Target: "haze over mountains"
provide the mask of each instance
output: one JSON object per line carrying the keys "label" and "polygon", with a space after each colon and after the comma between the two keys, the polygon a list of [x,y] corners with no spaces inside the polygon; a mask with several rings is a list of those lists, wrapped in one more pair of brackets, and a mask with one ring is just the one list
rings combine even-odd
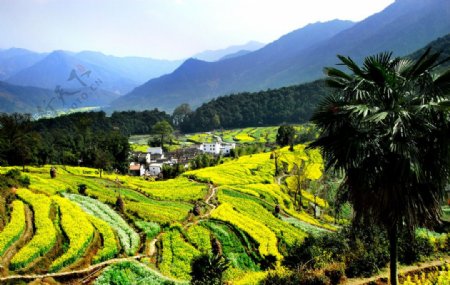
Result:
{"label": "haze over mountains", "polygon": [[13,84],[46,88],[54,88],[55,85],[62,84],[66,81],[70,73],[73,68],[82,66],[101,78],[104,84],[103,88],[108,91],[120,94],[124,94],[132,88],[144,82],[150,78],[156,77],[172,71],[180,65],[181,61],[156,60],[156,59],[137,57],[118,57],[105,55],[99,52],[84,51],[78,53],[74,53],[66,51],[55,51],[41,54],[21,49],[10,49],[5,51],[0,52],[0,69],[1,79]]}
{"label": "haze over mountains", "polygon": [[118,57],[106,55],[99,52],[84,51],[77,53],[65,51],[54,51],[50,53],[37,53],[24,49],[13,48],[0,51],[0,111],[9,112],[36,112],[39,106],[47,106],[49,102],[53,102],[49,109],[59,109],[76,108],[90,106],[105,106],[147,80],[171,72],[181,64],[182,60],[172,61],[138,57]]}
{"label": "haze over mountains", "polygon": [[[19,48],[0,49],[0,111],[7,112],[29,112],[34,113],[39,108],[53,102],[51,108],[60,109],[71,108],[71,104],[77,107],[96,106],[107,106],[110,102],[150,79],[172,72],[184,61],[180,60],[162,60],[139,57],[120,57],[105,55],[99,52],[87,51],[76,53],[65,51],[54,51],[50,53],[39,53]],[[221,60],[223,56],[237,56],[242,53],[260,48],[263,44],[252,41],[246,44],[235,46],[219,50],[211,50],[195,55],[213,61]],[[95,93],[82,100],[76,100],[75,104],[69,97],[63,105],[60,96],[55,92],[55,88],[61,88],[69,93],[80,91],[81,84],[73,75],[74,69],[82,81],[87,84],[98,79],[100,83]]]}
{"label": "haze over mountains", "polygon": [[242,56],[216,62],[206,62],[190,58],[172,73],[149,81],[111,104],[113,109],[148,109],[157,108],[170,111],[180,104],[185,102],[195,106],[218,96],[243,91],[255,91],[302,83],[322,77],[322,67],[334,65],[337,61],[336,54],[348,55],[360,62],[364,56],[384,51],[393,51],[395,55],[406,55],[422,47],[433,40],[450,32],[450,7],[447,0],[398,0],[383,11],[355,24],[349,22],[337,20],[325,23],[312,24],[291,33],[256,51]]}
{"label": "haze over mountains", "polygon": [[[287,34],[264,47],[262,43],[252,42],[215,51],[207,51],[200,53],[185,61],[171,61],[137,57],[117,57],[89,51],[76,53],[64,51],[56,51],[49,53],[38,53],[22,49],[0,50],[0,82],[0,104],[0,111],[36,112],[36,99],[45,102],[54,99],[62,104],[57,107],[66,108],[72,104],[59,99],[56,90],[65,90],[68,101],[71,97],[67,94],[77,91],[79,96],[85,89],[90,95],[75,106],[110,106],[109,110],[138,110],[158,108],[169,112],[184,102],[194,107],[219,96],[246,91],[256,91],[298,84],[323,77],[322,71],[324,66],[332,66],[337,62],[336,54],[348,55],[359,61],[368,55],[384,51],[393,51],[395,55],[406,55],[424,46],[437,38],[450,33],[450,7],[447,0],[398,0],[383,11],[357,23],[339,20],[311,24]],[[95,82],[95,92],[88,90]]]}
{"label": "haze over mountains", "polygon": [[251,41],[247,43],[242,45],[237,45],[231,46],[227,48],[216,50],[208,50],[197,54],[191,57],[201,60],[211,62],[225,59],[234,57],[248,53],[262,48],[265,44],[254,41]]}

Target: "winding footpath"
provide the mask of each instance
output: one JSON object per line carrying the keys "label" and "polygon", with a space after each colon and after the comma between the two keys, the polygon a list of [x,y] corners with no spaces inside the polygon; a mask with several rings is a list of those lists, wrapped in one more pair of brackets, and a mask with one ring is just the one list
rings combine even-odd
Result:
{"label": "winding footpath", "polygon": [[88,274],[96,270],[101,269],[109,265],[120,262],[126,261],[130,261],[140,259],[146,257],[145,255],[140,255],[136,256],[123,258],[116,258],[108,260],[104,262],[93,265],[83,269],[71,271],[51,273],[35,275],[13,275],[5,277],[0,278],[0,283],[2,282],[20,280],[25,280],[29,281],[37,279],[41,279],[49,277],[62,277],[75,276],[73,277],[82,276]]}

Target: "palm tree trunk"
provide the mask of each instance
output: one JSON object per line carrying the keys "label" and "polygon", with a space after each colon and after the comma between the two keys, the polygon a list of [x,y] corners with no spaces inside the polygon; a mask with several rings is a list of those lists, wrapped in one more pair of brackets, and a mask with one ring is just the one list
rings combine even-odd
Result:
{"label": "palm tree trunk", "polygon": [[398,285],[398,268],[397,264],[398,250],[398,229],[397,225],[393,225],[388,231],[390,246],[390,284],[393,285]]}

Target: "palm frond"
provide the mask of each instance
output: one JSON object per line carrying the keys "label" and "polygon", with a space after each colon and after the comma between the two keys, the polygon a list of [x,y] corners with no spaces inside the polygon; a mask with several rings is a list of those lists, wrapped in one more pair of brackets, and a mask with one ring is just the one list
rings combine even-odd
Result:
{"label": "palm frond", "polygon": [[350,57],[346,57],[341,55],[337,55],[337,56],[345,66],[349,69],[356,75],[363,77],[364,75],[363,71],[359,68],[359,67]]}
{"label": "palm frond", "polygon": [[343,80],[350,81],[352,80],[352,77],[344,72],[336,68],[331,68],[327,67],[329,68],[324,68],[324,73],[329,77],[338,78]]}
{"label": "palm frond", "polygon": [[431,70],[431,69],[434,65],[440,56],[440,54],[438,53],[430,53],[430,48],[428,48],[424,54],[421,57],[415,64],[410,71],[410,72],[407,77],[417,77],[421,75],[427,70]]}
{"label": "palm frond", "polygon": [[443,94],[443,95],[450,96],[450,69],[449,69],[444,72],[444,73],[440,75],[436,78],[433,81],[434,86],[440,90]]}

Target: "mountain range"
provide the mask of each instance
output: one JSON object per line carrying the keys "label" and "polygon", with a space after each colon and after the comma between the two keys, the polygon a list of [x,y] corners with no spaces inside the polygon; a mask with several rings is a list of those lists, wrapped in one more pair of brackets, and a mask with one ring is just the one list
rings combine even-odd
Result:
{"label": "mountain range", "polygon": [[[0,50],[0,111],[35,112],[38,102],[58,102],[58,107],[79,106],[109,106],[106,111],[119,110],[138,110],[158,108],[169,112],[182,103],[189,103],[192,108],[219,96],[242,92],[251,92],[294,85],[315,80],[323,77],[322,67],[335,65],[338,61],[336,55],[341,54],[350,56],[358,62],[368,55],[384,51],[391,51],[400,56],[407,55],[436,39],[450,33],[450,7],[447,0],[397,0],[382,11],[356,23],[348,21],[336,20],[323,23],[313,23],[285,35],[266,45],[255,42],[214,51],[207,51],[200,53],[185,61],[171,61],[137,57],[116,57],[90,51],[79,52],[55,51],[48,53],[39,53],[17,48]],[[70,99],[78,99],[77,103],[65,102]],[[84,93],[83,98],[80,103],[79,96]]]}
{"label": "mountain range", "polygon": [[[179,60],[162,60],[140,57],[120,57],[105,55],[99,52],[85,51],[76,53],[62,50],[45,53],[39,53],[19,48],[11,48],[9,49],[0,49],[0,112],[25,112],[34,113],[43,106],[56,109],[77,107],[104,106],[148,80],[171,72],[177,68],[183,61]],[[260,48],[263,44],[252,41],[244,45],[235,46],[215,51],[206,51],[197,55],[212,60],[221,60],[221,57],[231,57]],[[87,92],[88,96],[82,100],[76,98],[75,93],[82,95],[83,83],[89,86],[96,81],[100,83],[96,92]],[[63,90],[66,94],[62,97],[54,90]],[[52,102],[49,107],[48,102]]]}
{"label": "mountain range", "polygon": [[322,77],[323,66],[332,66],[338,62],[336,54],[348,55],[360,63],[365,56],[384,51],[390,51],[399,56],[406,55],[424,46],[433,40],[450,32],[450,7],[447,0],[397,0],[382,11],[356,23],[338,20],[322,23],[311,24],[290,33],[256,51],[236,57],[215,62],[207,62],[196,59],[189,59],[172,73],[152,79],[111,103],[111,108],[123,110],[132,109],[139,110],[157,108],[170,111],[182,103],[188,103],[195,107],[204,102],[221,95],[245,91],[255,91],[292,85],[314,80]]}
{"label": "mountain range", "polygon": [[262,48],[265,44],[255,41],[251,41],[247,43],[242,45],[236,45],[228,47],[223,49],[215,50],[207,50],[197,54],[191,57],[199,60],[211,62],[218,61],[242,55]]}
{"label": "mountain range", "polygon": [[76,53],[65,51],[54,51],[50,53],[37,53],[22,49],[13,49],[0,51],[0,79],[12,84],[24,86],[29,86],[52,89],[57,85],[70,85],[67,81],[73,69],[85,69],[90,71],[91,76],[95,76],[103,82],[102,89],[118,94],[123,95],[138,85],[143,83],[150,78],[157,77],[172,71],[180,65],[181,61],[156,60],[151,58],[129,57],[118,57],[105,55],[99,52],[95,52],[87,51]]}

